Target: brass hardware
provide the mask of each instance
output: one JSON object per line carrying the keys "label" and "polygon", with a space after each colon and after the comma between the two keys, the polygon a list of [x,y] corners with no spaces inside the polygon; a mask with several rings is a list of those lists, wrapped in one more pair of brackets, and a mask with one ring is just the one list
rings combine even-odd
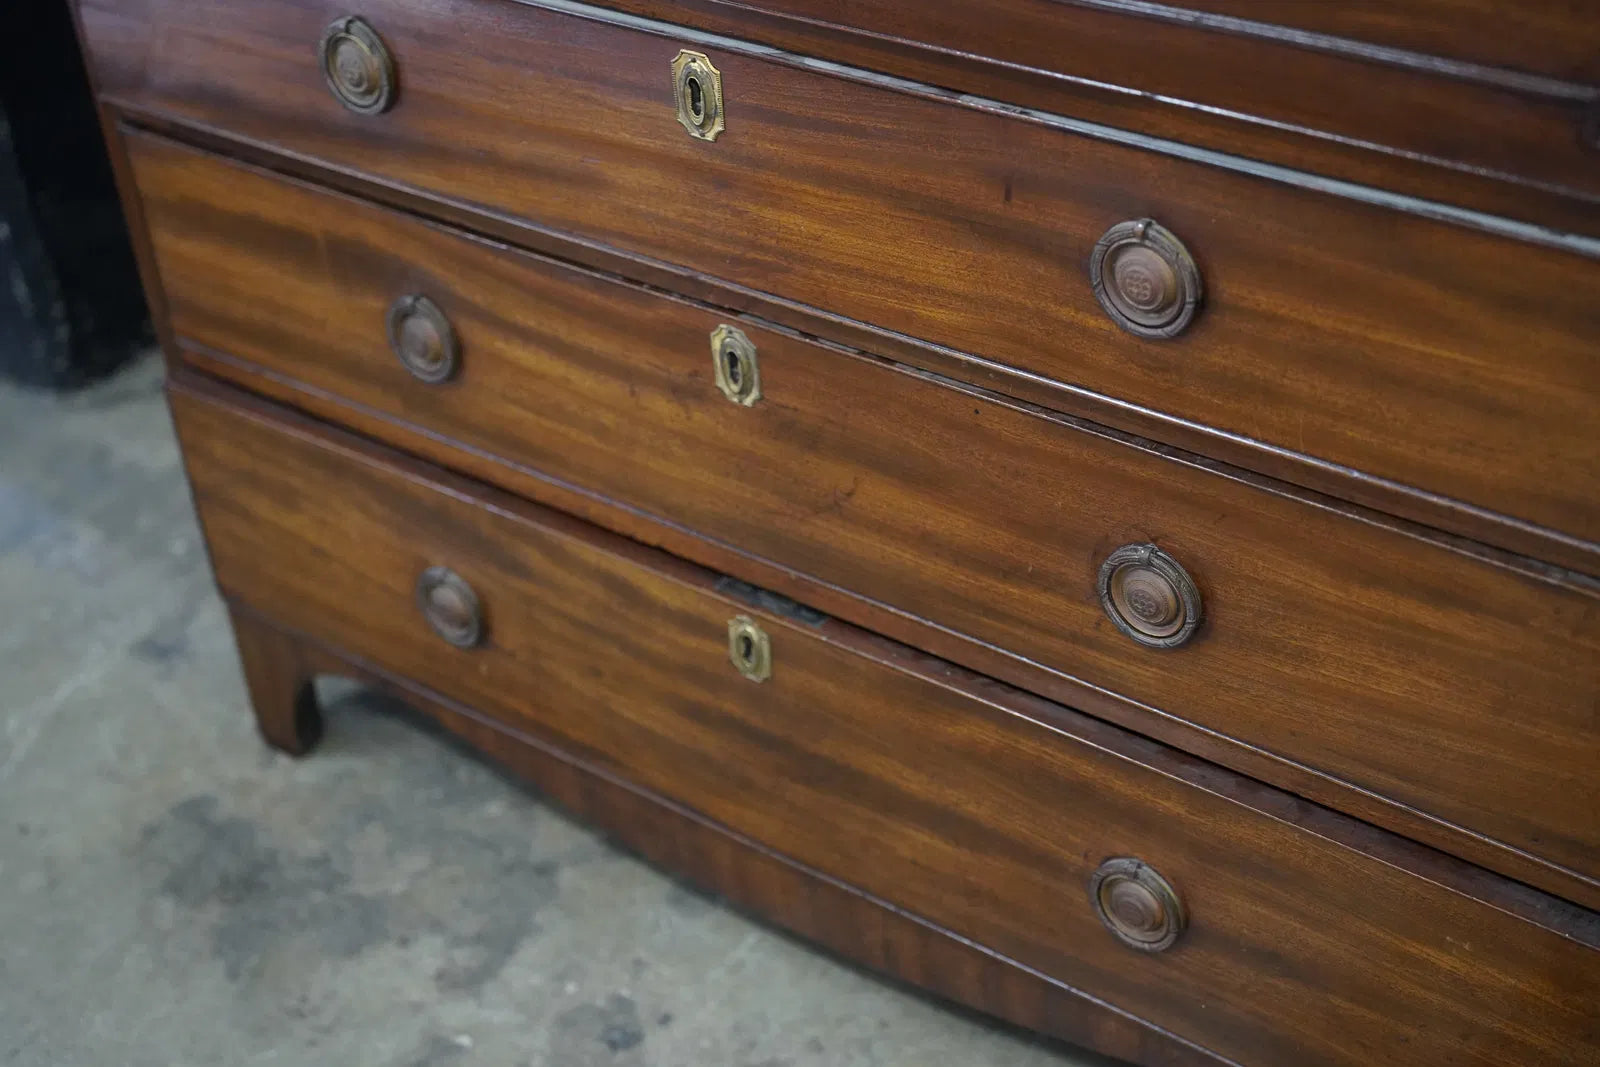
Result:
{"label": "brass hardware", "polygon": [[713,142],[725,128],[723,93],[720,73],[705,54],[681,49],[672,62],[673,88],[678,120],[693,137]]}
{"label": "brass hardware", "polygon": [[1102,563],[1098,578],[1099,597],[1103,609],[1119,630],[1139,643],[1156,648],[1174,648],[1190,640],[1201,620],[1202,612],[1200,592],[1188,573],[1174,558],[1153,544],[1130,544],[1117,549]]}
{"label": "brass hardware", "polygon": [[1100,921],[1123,943],[1140,951],[1157,952],[1171,948],[1187,925],[1187,916],[1184,904],[1170,883],[1158,872],[1138,859],[1119,857],[1104,861],[1090,878],[1089,893],[1092,907]]}
{"label": "brass hardware", "polygon": [[716,385],[729,400],[744,406],[753,406],[761,396],[757,350],[754,344],[742,330],[727,324],[721,324],[712,331],[710,337]]}
{"label": "brass hardware", "polygon": [[456,573],[446,567],[432,566],[423,571],[416,584],[416,595],[419,607],[431,628],[449,644],[462,648],[472,648],[481,642],[485,630],[479,599],[470,585]]}
{"label": "brass hardware", "polygon": [[430,384],[442,383],[452,377],[457,367],[459,350],[454,330],[443,312],[433,301],[422,295],[408,295],[398,298],[387,313],[387,332],[390,345],[402,365],[415,377]]}
{"label": "brass hardware", "polygon": [[326,30],[320,46],[322,68],[329,88],[346,107],[357,113],[376,114],[386,111],[393,103],[396,83],[395,64],[385,44],[369,23],[357,17],[346,17],[336,21]]}
{"label": "brass hardware", "polygon": [[741,615],[728,621],[728,643],[730,660],[743,676],[755,682],[765,681],[771,676],[772,664],[772,655],[770,639],[764,630],[749,616]]}
{"label": "brass hardware", "polygon": [[1175,235],[1149,218],[1122,222],[1110,227],[1097,243],[1090,258],[1090,279],[1096,297],[1104,310],[1120,327],[1136,335],[1151,338],[1172,338],[1188,327],[1203,300],[1201,277],[1193,257]]}

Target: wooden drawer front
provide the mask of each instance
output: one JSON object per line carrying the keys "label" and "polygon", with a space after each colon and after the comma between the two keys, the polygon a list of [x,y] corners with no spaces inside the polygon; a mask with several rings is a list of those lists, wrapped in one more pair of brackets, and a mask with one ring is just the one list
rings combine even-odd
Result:
{"label": "wooden drawer front", "polygon": [[[719,591],[712,574],[558,515],[492,497],[341,439],[329,441],[180,392],[173,406],[221,588],[282,623],[465,703],[518,724],[795,858],[1243,1063],[1368,1063],[1403,1038],[1409,1063],[1556,1063],[1581,1046],[1600,987],[1597,950],[1335,842],[1346,829],[1388,843],[1394,839],[1078,715],[966,674],[840,624],[771,613]],[[1178,889],[1190,922],[1170,951],[1141,953],[1118,944],[1091,913],[1084,887],[1106,857],[1140,857]],[[486,638],[464,651],[440,641],[418,613],[413,586],[424,569],[443,565],[468,582],[482,603]],[[750,616],[771,638],[771,677],[750,682],[729,664],[728,621]],[[1550,900],[1551,916],[1577,917]]]}
{"label": "wooden drawer front", "polygon": [[[841,37],[847,55],[869,45],[846,36],[867,34],[897,74],[916,66],[939,66],[946,77],[926,79],[972,92],[1025,71],[1054,77],[1058,96],[1109,84],[1276,125],[1279,133],[1332,134],[1389,153],[1404,153],[1568,191],[1591,202],[1600,195],[1600,151],[1586,144],[1583,124],[1600,93],[1600,18],[1565,2],[1487,4],[1473,0],[1431,0],[1405,5],[1230,0],[1162,7],[1111,2],[1063,3],[1058,0],[996,0],[980,5],[932,5],[916,0],[766,0],[732,6],[710,0],[607,0],[606,6],[650,17],[786,43],[808,33],[818,49]],[[1154,101],[1124,101],[1125,121],[1138,125]]]}
{"label": "wooden drawer front", "polygon": [[[709,335],[728,319],[720,313],[477,240],[398,214],[266,175],[149,137],[129,143],[175,330],[182,339],[248,362],[215,364],[260,388],[251,366],[303,384],[294,401],[335,419],[376,412],[362,427],[450,463],[459,460],[451,440],[508,464],[487,474],[518,491],[549,496],[548,476],[607,497],[1200,725],[1582,873],[1600,878],[1599,751],[1593,711],[1600,688],[1600,607],[1595,596],[1471,558],[1399,531],[917,374],[741,322],[757,349],[761,398],[751,407],[729,402],[715,385]],[[1097,569],[1119,544],[1157,542],[1195,576],[1206,622],[1192,643],[1168,653],[1139,646],[1116,630],[1097,601]],[[411,293],[429,297],[454,327],[462,358],[454,380],[433,386],[412,379],[391,351],[384,324],[392,302]]]}
{"label": "wooden drawer front", "polygon": [[[342,8],[325,1],[147,0],[139,22],[119,3],[84,7],[106,87],[116,98],[230,129],[279,147],[517,216],[1109,395],[1594,540],[1600,537],[1600,440],[1592,403],[1600,387],[1600,265],[1591,259],[1065,133],[1036,123],[831,77],[728,51],[712,55],[728,93],[728,128],[713,144],[690,137],[674,119],[669,68],[678,40],[496,0],[372,1],[362,8],[397,58],[403,90],[391,112],[371,117],[350,113],[329,94],[314,59],[321,30]],[[1187,333],[1171,341],[1140,340],[1114,326],[1092,296],[1086,270],[1093,245],[1113,223],[1150,216],[1172,229],[1198,256],[1208,303]]]}

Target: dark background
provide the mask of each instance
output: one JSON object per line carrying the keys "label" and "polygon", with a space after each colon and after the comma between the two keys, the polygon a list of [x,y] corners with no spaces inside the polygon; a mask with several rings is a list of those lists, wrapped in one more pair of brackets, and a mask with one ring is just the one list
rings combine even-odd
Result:
{"label": "dark background", "polygon": [[102,377],[153,343],[148,316],[89,85],[66,0],[25,0],[9,5],[0,24],[0,377],[31,387],[72,389]]}

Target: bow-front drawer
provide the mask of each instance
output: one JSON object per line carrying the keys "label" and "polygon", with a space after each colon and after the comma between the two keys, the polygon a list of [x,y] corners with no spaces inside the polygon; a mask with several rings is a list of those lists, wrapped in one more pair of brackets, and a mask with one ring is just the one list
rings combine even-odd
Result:
{"label": "bow-front drawer", "polygon": [[1376,1054],[1403,1046],[1408,1064],[1555,1065],[1590,1039],[1600,979],[1592,916],[1070,711],[973,676],[804,609],[741,593],[695,566],[356,442],[219,399],[178,389],[173,406],[210,551],[223,593],[295,632],[508,723],[806,865],[1241,1064],[1373,1064]]}
{"label": "bow-front drawer", "polygon": [[1200,727],[1219,758],[1348,807],[1529,879],[1597,897],[1600,861],[1594,710],[1600,687],[1600,601],[1592,589],[1470,555],[1408,528],[867,357],[841,352],[760,325],[139,135],[129,142],[172,323],[183,347],[212,370],[527,494],[615,523],[621,511],[711,539],[674,547],[693,555],[717,543],[925,620],[967,639],[955,658],[999,648],[1007,654],[970,663],[1037,688],[1064,680],[1145,729],[1173,719]]}
{"label": "bow-front drawer", "polygon": [[[107,97],[155,119],[195,123],[383,183],[609,245],[635,258],[633,267],[707,276],[870,327],[980,374],[1024,372],[1057,383],[1060,398],[1173,435],[1199,434],[1263,463],[1286,464],[1303,483],[1404,497],[1462,530],[1516,547],[1535,541],[1591,566],[1600,555],[1600,439],[1592,430],[1592,398],[1600,388],[1600,264],[1554,235],[1525,226],[1509,236],[1321,191],[1325,182],[1273,179],[1082,134],[1045,116],[1015,114],[803,65],[730,43],[724,47],[503,0],[368,0],[359,13],[330,1],[84,0],[83,19]],[[963,351],[1010,369],[959,363]],[[1487,518],[1458,502],[1517,520]]]}

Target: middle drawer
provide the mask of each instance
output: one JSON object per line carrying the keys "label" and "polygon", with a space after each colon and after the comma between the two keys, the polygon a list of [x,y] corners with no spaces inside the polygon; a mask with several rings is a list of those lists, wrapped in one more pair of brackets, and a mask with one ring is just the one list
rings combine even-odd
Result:
{"label": "middle drawer", "polygon": [[[1451,550],[1408,531],[1230,472],[863,356],[837,351],[664,296],[137,134],[129,142],[173,325],[182,342],[217,354],[207,365],[260,388],[263,372],[292,385],[297,404],[362,426],[448,463],[464,447],[508,465],[492,476],[535,497],[551,477],[917,617],[1011,658],[981,667],[1037,686],[1040,670],[1242,742],[1219,756],[1263,751],[1284,773],[1314,771],[1323,795],[1377,794],[1375,819],[1425,816],[1436,844],[1471,846],[1459,827],[1494,840],[1472,856],[1547,885],[1600,878],[1593,711],[1600,684],[1600,598]],[[1139,562],[1116,573],[1109,606],[1135,628],[1174,613],[1203,620],[1181,648],[1147,648],[1118,630],[1101,598],[1102,567],[1121,546],[1156,544],[1192,576],[1198,603],[1184,600],[1181,578]],[[719,387],[711,340],[720,326],[736,326],[755,351],[753,368],[728,340],[717,353],[745,387],[759,374],[759,398],[732,403]],[[390,347],[404,347],[431,384],[411,375]],[[436,356],[453,344],[460,362],[443,376]]]}

